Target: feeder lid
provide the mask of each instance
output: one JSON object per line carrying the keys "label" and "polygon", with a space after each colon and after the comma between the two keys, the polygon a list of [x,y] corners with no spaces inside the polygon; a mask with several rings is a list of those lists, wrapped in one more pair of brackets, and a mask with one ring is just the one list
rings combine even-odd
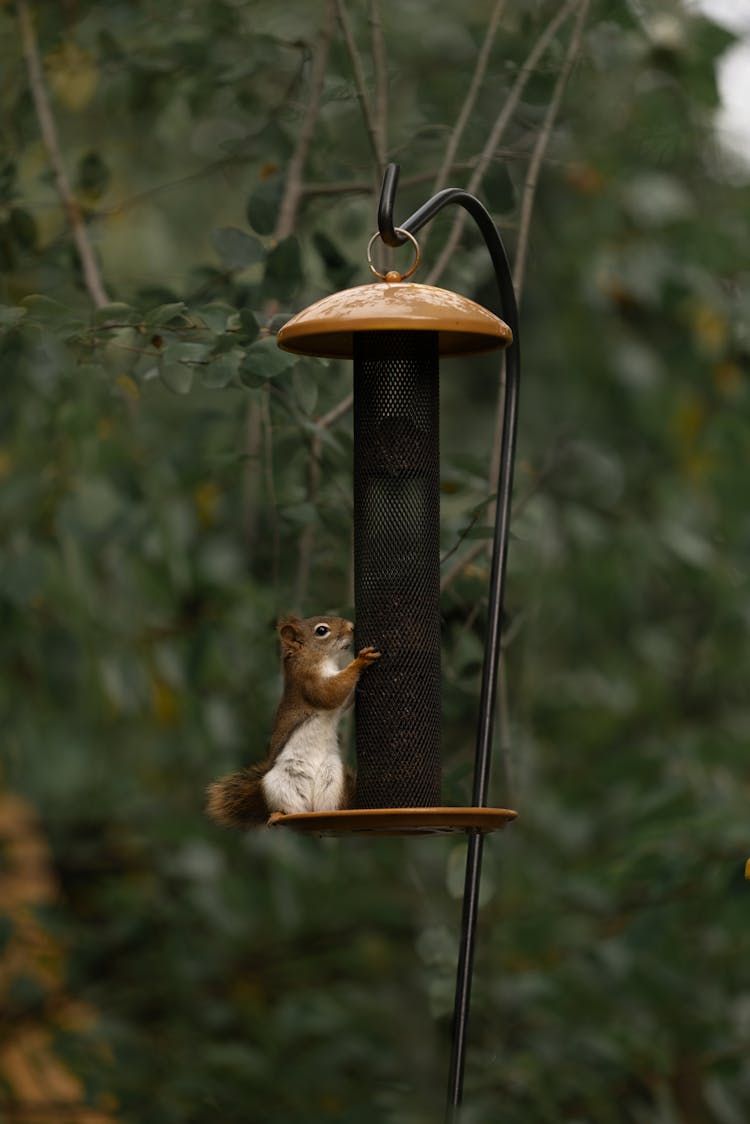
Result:
{"label": "feeder lid", "polygon": [[280,348],[293,353],[330,358],[353,358],[353,333],[367,331],[437,331],[439,336],[439,355],[454,356],[493,350],[507,346],[512,340],[512,331],[502,320],[482,306],[459,294],[433,286],[402,282],[395,272],[384,282],[364,285],[342,291],[324,298],[298,313],[279,330],[276,340]]}

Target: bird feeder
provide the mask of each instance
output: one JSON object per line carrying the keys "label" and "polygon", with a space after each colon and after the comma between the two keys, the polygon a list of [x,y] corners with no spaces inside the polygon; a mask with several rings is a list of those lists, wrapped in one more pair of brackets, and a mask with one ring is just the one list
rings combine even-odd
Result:
{"label": "bird feeder", "polygon": [[407,832],[465,830],[467,826],[490,829],[507,823],[510,813],[501,809],[446,809],[441,802],[441,752],[439,358],[505,347],[513,335],[507,325],[491,312],[459,294],[407,281],[420,260],[416,240],[411,236],[416,258],[408,273],[379,274],[369,261],[379,281],[331,295],[299,313],[278,332],[279,347],[299,354],[353,359],[355,648],[372,645],[384,653],[358,684],[355,714],[357,783],[355,812],[287,816],[282,819],[308,830]]}
{"label": "bird feeder", "polygon": [[[460,189],[445,188],[398,226],[392,221],[399,167],[389,164],[384,175],[376,231],[367,249],[368,262],[378,281],[328,296],[296,315],[278,332],[278,346],[294,354],[353,359],[354,456],[353,462],[356,647],[374,645],[383,655],[358,682],[355,713],[357,768],[356,808],[341,811],[273,816],[273,823],[319,834],[372,833],[401,835],[461,831],[469,835],[454,1016],[447,1119],[453,1122],[461,1097],[484,833],[503,827],[517,815],[509,809],[487,807],[495,698],[502,634],[502,609],[509,528],[520,367],[516,302],[507,256],[491,216],[476,198]],[[439,361],[444,358],[505,349],[504,409],[472,800],[470,807],[452,808],[442,805],[440,740],[441,712],[440,610]],[[478,224],[494,266],[504,320],[462,295],[408,280],[420,263],[415,233],[449,203],[465,207]],[[392,248],[411,241],[415,259],[407,273],[379,273],[370,255],[377,237]]]}
{"label": "bird feeder", "polygon": [[460,294],[407,280],[419,265],[419,247],[412,232],[394,227],[394,234],[412,243],[415,258],[407,273],[380,273],[372,263],[371,250],[380,232],[372,236],[366,255],[377,282],[332,294],[298,313],[281,328],[276,339],[280,348],[300,355],[353,359],[354,454],[353,459],[354,529],[355,647],[374,646],[384,654],[358,683],[355,713],[357,768],[356,808],[343,811],[274,816],[273,822],[317,833],[381,832],[400,834],[498,829],[516,816],[510,809],[479,807],[448,808],[441,803],[441,768],[439,359],[506,348],[514,338],[510,326],[489,310]]}

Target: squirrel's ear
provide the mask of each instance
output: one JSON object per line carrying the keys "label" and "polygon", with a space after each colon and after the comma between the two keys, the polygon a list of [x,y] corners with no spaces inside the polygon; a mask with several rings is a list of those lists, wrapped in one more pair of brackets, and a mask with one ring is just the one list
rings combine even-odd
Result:
{"label": "squirrel's ear", "polygon": [[296,650],[302,646],[304,639],[304,635],[301,626],[302,622],[298,617],[290,615],[281,619],[278,623],[277,627],[279,632],[283,651],[287,652]]}

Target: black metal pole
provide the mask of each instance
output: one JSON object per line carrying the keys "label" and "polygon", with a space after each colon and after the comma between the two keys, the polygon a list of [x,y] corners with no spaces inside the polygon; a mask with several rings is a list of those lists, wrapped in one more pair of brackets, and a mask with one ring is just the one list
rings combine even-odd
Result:
{"label": "black metal pole", "polygon": [[[489,786],[497,677],[501,652],[502,616],[510,519],[520,377],[520,348],[517,307],[510,268],[501,238],[489,213],[478,199],[461,189],[448,188],[436,194],[396,228],[393,215],[399,172],[399,165],[389,164],[385,170],[378,213],[378,228],[383,241],[390,246],[400,246],[406,239],[398,230],[415,233],[449,203],[461,205],[471,214],[479,227],[493,263],[500,296],[501,315],[513,332],[513,341],[505,353],[505,383],[503,428],[489,593],[488,617],[477,733],[473,797],[475,806],[486,806]],[[452,1035],[452,1046],[447,1097],[446,1124],[457,1123],[462,1099],[467,1029],[469,1016],[483,845],[483,833],[473,829],[469,834]]]}

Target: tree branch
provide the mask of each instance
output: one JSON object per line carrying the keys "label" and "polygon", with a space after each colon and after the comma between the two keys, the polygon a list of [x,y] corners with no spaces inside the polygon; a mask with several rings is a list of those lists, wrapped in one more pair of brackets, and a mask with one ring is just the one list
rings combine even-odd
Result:
{"label": "tree branch", "polygon": [[365,126],[377,169],[378,174],[382,174],[385,162],[385,155],[381,147],[380,140],[368,98],[365,77],[361,59],[355,43],[345,6],[344,0],[335,0],[338,19],[350,59],[358,98]]}
{"label": "tree branch", "polygon": [[581,0],[574,27],[563,63],[557,78],[551,99],[546,111],[542,126],[537,137],[528,167],[523,191],[519,227],[513,274],[513,279],[517,302],[520,306],[527,255],[530,226],[540,169],[548,146],[567,82],[579,51],[590,0]]}
{"label": "tree branch", "polygon": [[320,416],[315,423],[321,428],[327,428],[334,424],[338,419],[348,412],[353,403],[353,394],[349,393],[325,414]]}
{"label": "tree branch", "polygon": [[497,0],[481,47],[468,91],[449,139],[441,166],[435,181],[434,192],[436,193],[445,186],[449,171],[455,160],[456,153],[476,101],[477,96],[486,71],[490,55],[501,17],[505,7],[506,0]]}
{"label": "tree branch", "polygon": [[86,288],[95,306],[102,307],[110,302],[102,281],[99,269],[82,214],[72,192],[65,168],[56,125],[47,93],[39,51],[30,11],[27,0],[16,0],[16,9],[23,54],[26,65],[32,98],[44,145],[53,173],[56,187],[66,214],[81,265]]}
{"label": "tree branch", "polygon": [[[315,528],[313,523],[309,523],[304,526],[299,539],[294,605],[303,606],[306,600],[312,566],[312,558],[315,542]],[[307,473],[307,501],[313,505],[318,502],[320,492],[321,474],[321,462],[323,443],[320,433],[315,433],[310,444]],[[351,408],[354,396],[350,393],[326,413],[316,419],[315,424],[318,429],[325,429],[331,426]]]}
{"label": "tree branch", "polygon": [[374,123],[382,164],[384,164],[387,150],[388,116],[388,79],[385,44],[380,0],[370,0],[370,23],[375,85],[375,104]]}
{"label": "tree branch", "polygon": [[[522,198],[519,228],[513,272],[513,280],[517,303],[520,304],[527,257],[529,232],[539,174],[570,73],[579,50],[590,0],[579,0],[579,8],[566,53],[529,162]],[[487,486],[492,487],[498,475],[501,455],[504,418],[504,386],[500,385]]]}
{"label": "tree branch", "polygon": [[[579,6],[574,26],[563,63],[557,78],[551,99],[531,156],[523,191],[519,232],[514,270],[514,286],[519,304],[523,283],[530,225],[540,168],[549,143],[566,84],[579,50],[590,0],[576,0]],[[499,388],[488,480],[488,487],[492,488],[497,477],[502,445],[505,388],[504,375]],[[487,548],[487,543],[483,541],[476,544],[464,555],[456,561],[441,581],[441,590],[447,588],[463,569]],[[569,3],[562,12],[566,13],[573,6]]]}
{"label": "tree branch", "polygon": [[[457,151],[470,116],[473,110],[481,84],[484,78],[500,20],[505,7],[506,0],[496,0],[495,4],[466,96],[448,141],[442,162],[435,179],[434,193],[440,191],[446,184],[448,176],[454,164]],[[423,249],[427,240],[428,230],[421,237]]]}
{"label": "tree branch", "polygon": [[308,98],[306,108],[295,149],[288,164],[285,185],[274,236],[279,242],[293,232],[300,202],[303,195],[302,179],[305,165],[319,116],[329,50],[334,31],[335,5],[334,0],[328,0],[321,29],[313,51]]}
{"label": "tree branch", "polygon": [[[303,184],[301,189],[303,197],[348,194],[372,194],[373,188],[372,183],[361,180],[354,181],[320,182],[310,182]],[[400,186],[415,186],[429,181],[434,178],[435,172],[426,172],[400,178]],[[464,171],[474,167],[474,161],[465,161],[453,165],[451,171]]]}
{"label": "tree branch", "polygon": [[[552,474],[558,470],[561,461],[568,451],[568,444],[566,438],[556,441],[554,448],[549,453],[545,462],[539,469],[524,494],[517,499],[512,509],[512,517],[516,518]],[[441,592],[448,588],[460,573],[488,548],[488,540],[477,540],[466,553],[456,560],[441,580]],[[444,556],[444,562],[455,552],[452,550]],[[460,546],[461,538],[456,545]]]}
{"label": "tree branch", "polygon": [[[562,23],[575,8],[577,0],[570,0],[559,10],[539,37],[522,66],[478,160],[466,189],[471,193],[476,193],[496,152],[500,141],[524,90],[538,63]],[[427,284],[437,284],[460,240],[467,214],[461,209],[454,220],[449,237],[427,280]]]}

